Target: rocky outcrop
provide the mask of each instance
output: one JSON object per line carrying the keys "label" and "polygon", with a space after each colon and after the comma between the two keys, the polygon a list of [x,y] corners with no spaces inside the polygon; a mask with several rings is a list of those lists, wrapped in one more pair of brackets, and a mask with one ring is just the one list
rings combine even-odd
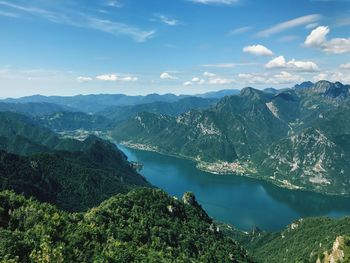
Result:
{"label": "rocky outcrop", "polygon": [[324,257],[322,261],[319,257],[316,262],[317,263],[331,263],[346,262],[345,259],[345,254],[343,249],[344,249],[345,240],[343,236],[338,236],[333,244],[332,250],[329,252],[324,252]]}

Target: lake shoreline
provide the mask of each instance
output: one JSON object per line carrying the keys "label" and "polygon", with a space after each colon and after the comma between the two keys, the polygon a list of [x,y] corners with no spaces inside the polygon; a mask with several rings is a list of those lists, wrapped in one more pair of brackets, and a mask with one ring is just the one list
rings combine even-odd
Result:
{"label": "lake shoreline", "polygon": [[[286,181],[282,181],[270,178],[263,177],[254,175],[246,172],[247,168],[245,168],[238,162],[230,163],[222,161],[213,163],[205,162],[195,158],[178,154],[174,154],[163,151],[155,146],[144,144],[128,142],[129,141],[122,141],[117,143],[129,148],[142,151],[153,152],[163,155],[183,159],[188,160],[194,162],[195,166],[198,170],[212,174],[219,175],[229,175],[236,176],[245,177],[269,183],[281,188],[286,189],[293,191],[298,191],[314,193],[323,195],[327,196],[342,197],[350,197],[350,194],[337,194],[318,191],[314,191],[306,189],[306,188],[294,185]],[[236,170],[230,170],[222,171],[224,170],[218,172],[213,170],[210,166],[225,165],[229,165],[236,164]]]}

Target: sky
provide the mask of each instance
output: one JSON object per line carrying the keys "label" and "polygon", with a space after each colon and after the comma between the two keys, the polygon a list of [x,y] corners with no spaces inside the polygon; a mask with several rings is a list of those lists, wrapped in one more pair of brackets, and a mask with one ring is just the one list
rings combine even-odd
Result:
{"label": "sky", "polygon": [[0,98],[25,96],[34,94],[67,96],[79,94],[122,93],[132,95],[155,93],[195,94],[224,89],[239,89],[249,86],[261,89],[269,87],[279,88],[292,86],[303,81],[316,81],[326,79],[350,84],[350,0],[158,0],[0,0]]}

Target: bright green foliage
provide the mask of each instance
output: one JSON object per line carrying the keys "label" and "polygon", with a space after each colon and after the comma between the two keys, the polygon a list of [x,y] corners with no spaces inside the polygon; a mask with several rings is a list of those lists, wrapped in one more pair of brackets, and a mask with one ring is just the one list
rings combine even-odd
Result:
{"label": "bright green foliage", "polygon": [[9,192],[0,192],[0,258],[15,262],[180,262],[251,262],[244,249],[218,231],[212,221],[200,207],[182,203],[167,195],[161,190],[149,189],[145,188],[131,191],[126,195],[117,195],[85,213],[71,213],[63,212],[50,205],[37,202]]}
{"label": "bright green foliage", "polygon": [[[333,244],[338,236],[346,236],[350,237],[350,217],[341,219],[319,218],[310,218],[297,220],[284,230],[276,233],[268,233],[260,231],[256,231],[252,233],[247,234],[239,231],[226,228],[224,232],[228,235],[239,241],[254,257],[259,262],[274,263],[287,262],[285,263],[306,262],[314,263],[318,258],[322,259],[325,252],[331,251]],[[350,254],[348,237],[345,240],[344,255],[349,259]]]}

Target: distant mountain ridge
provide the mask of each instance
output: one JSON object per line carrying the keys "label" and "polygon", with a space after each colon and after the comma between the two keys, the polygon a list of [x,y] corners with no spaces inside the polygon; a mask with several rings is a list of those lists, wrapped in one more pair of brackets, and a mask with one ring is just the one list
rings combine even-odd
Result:
{"label": "distant mountain ridge", "polygon": [[238,90],[221,90],[223,91],[212,92],[195,95],[176,95],[171,93],[162,95],[158,94],[150,94],[143,96],[130,96],[123,94],[97,94],[85,95],[69,96],[65,97],[61,96],[48,96],[36,95],[13,99],[11,98],[0,100],[0,102],[9,103],[50,103],[70,108],[75,111],[81,111],[87,113],[96,113],[104,110],[109,107],[118,106],[126,106],[144,104],[156,102],[175,102],[184,98],[193,97],[214,98],[218,99],[224,96],[230,95],[238,93]]}
{"label": "distant mountain ridge", "polygon": [[135,105],[125,106],[118,106],[110,107],[98,113],[98,114],[107,118],[114,122],[116,122],[128,119],[134,117],[138,114],[144,112],[159,114],[164,114],[174,116],[181,114],[189,110],[198,109],[203,109],[208,108],[216,103],[219,100],[215,98],[187,97],[186,97],[174,102],[164,102],[160,101],[149,103]]}
{"label": "distant mountain ridge", "polygon": [[201,169],[217,172],[236,172],[270,181],[282,187],[305,189],[330,194],[350,194],[350,182],[349,177],[350,169],[350,124],[347,112],[349,108],[349,86],[337,82],[319,81],[321,82],[301,84],[301,88],[286,89],[274,93],[248,88],[242,89],[239,95],[228,96],[220,100],[214,107],[199,111],[190,111],[176,117],[150,114],[140,114],[134,118],[118,124],[111,134],[116,140],[125,142],[130,146],[147,148],[192,159],[198,162]]}

